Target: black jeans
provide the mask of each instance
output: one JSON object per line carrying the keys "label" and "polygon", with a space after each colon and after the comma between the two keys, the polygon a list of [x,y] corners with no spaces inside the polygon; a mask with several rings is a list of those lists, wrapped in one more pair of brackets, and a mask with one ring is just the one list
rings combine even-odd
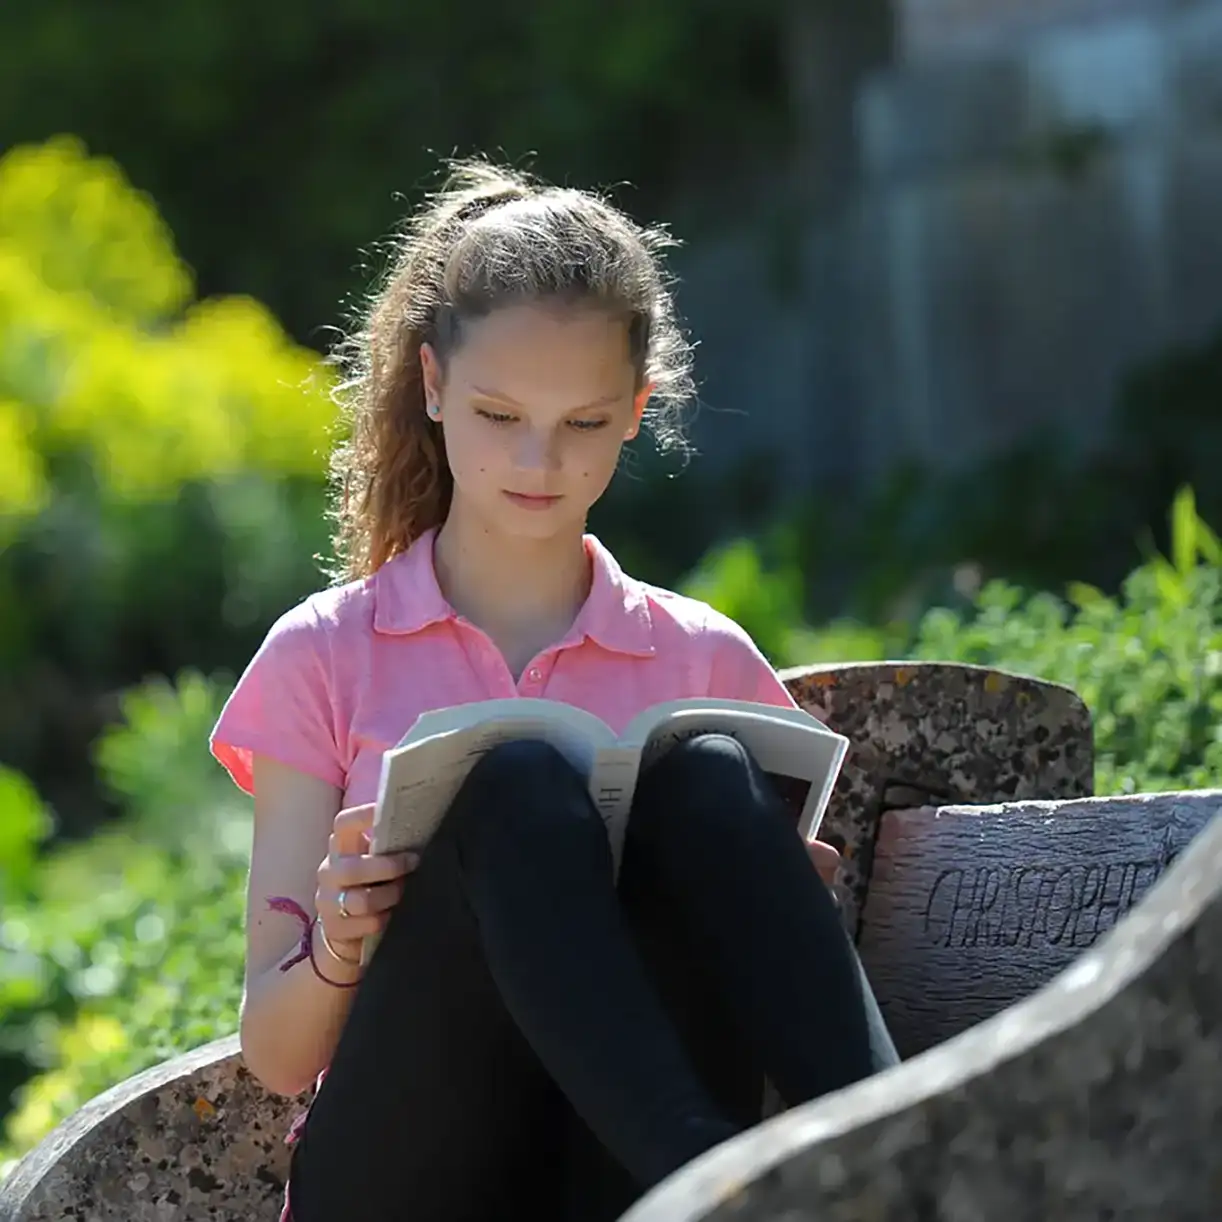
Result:
{"label": "black jeans", "polygon": [[852,1083],[898,1059],[835,906],[764,774],[734,739],[708,735],[676,748],[640,777],[617,889],[605,830],[581,779],[558,752],[540,743],[507,743],[479,761],[406,887],[357,995],[334,1057],[293,1153],[291,1189],[294,1222],[332,1222],[357,1215],[365,1222],[485,1222],[514,1217],[610,1222],[671,1171],[760,1120],[764,1075],[791,1107]]}

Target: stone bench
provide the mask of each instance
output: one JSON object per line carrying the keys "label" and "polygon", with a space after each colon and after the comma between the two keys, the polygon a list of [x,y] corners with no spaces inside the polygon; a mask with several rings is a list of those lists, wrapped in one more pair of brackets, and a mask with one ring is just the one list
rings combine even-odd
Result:
{"label": "stone bench", "polygon": [[[825,821],[825,833],[845,854],[844,911],[906,1064],[831,1099],[783,1114],[683,1171],[633,1210],[633,1219],[808,1216],[806,1200],[850,1203],[819,1218],[860,1218],[864,1201],[890,1201],[913,1184],[886,1165],[886,1149],[912,1150],[912,1165],[953,1169],[961,1130],[932,1122],[932,1104],[970,1109],[968,1134],[985,1131],[997,1145],[1016,1109],[1035,1114],[1066,1085],[1063,1054],[1041,1062],[1040,1039],[1078,1029],[1136,978],[1162,981],[1174,960],[1189,974],[1158,986],[1168,998],[1189,992],[1216,1029],[1220,1008],[1216,954],[1205,989],[1170,950],[1188,936],[1159,915],[1185,893],[1217,924],[1217,912],[1201,896],[1201,853],[1219,853],[1217,829],[1200,834],[1222,798],[1207,794],[1091,799],[1093,757],[1089,714],[1075,694],[1064,688],[979,667],[903,663],[804,668],[784,675],[795,699],[848,735],[854,745]],[[288,1161],[282,1135],[302,1102],[267,1096],[242,1067],[235,1038],[206,1046],[121,1084],[81,1109],[27,1156],[0,1188],[0,1222],[195,1220],[234,1222],[276,1218]],[[1025,1069],[1008,1093],[988,1084],[970,1094],[980,1074],[992,1080],[1012,1042]],[[1074,1046],[1073,1063],[1086,1077],[1115,1062],[1092,1060],[1087,1047]],[[858,1135],[890,1120],[899,1125],[881,1145]],[[1025,1212],[951,1212],[920,1216],[1021,1218]],[[1174,1041],[1207,1022],[1182,1010]],[[1083,958],[1111,953],[1088,981],[1080,976]],[[1044,1025],[1005,1026],[1034,1005]],[[1111,1149],[1106,1110],[1099,1115],[1101,1145]],[[844,1146],[821,1162],[817,1152],[828,1139]],[[1053,1113],[1042,1141],[1059,1130]],[[864,1180],[852,1159],[872,1168]]]}
{"label": "stone bench", "polygon": [[[1026,978],[1029,953],[1036,980],[1094,936],[1107,896],[1106,935],[1032,996],[878,1077],[767,1121],[683,1168],[624,1215],[620,1222],[907,1222],[914,1218],[991,1222],[1207,1222],[1222,1217],[1222,817],[1222,790],[1102,802],[1026,803],[986,810],[949,808],[942,827],[926,812],[904,812],[887,831],[878,856],[897,868],[877,915],[873,891],[866,909],[864,951],[903,1035],[926,1030],[925,1009],[940,1015],[958,980],[984,1011]],[[979,857],[921,866],[921,885],[906,892],[899,873],[917,837],[933,834],[940,848],[978,841]],[[1032,850],[1028,861],[998,851],[997,830]],[[1026,899],[1010,881],[1029,869],[1034,879]],[[1145,887],[1170,859],[1176,859],[1148,893]],[[934,1020],[937,1028],[962,1025],[958,1017]],[[1135,904],[1113,927],[1111,913]]]}

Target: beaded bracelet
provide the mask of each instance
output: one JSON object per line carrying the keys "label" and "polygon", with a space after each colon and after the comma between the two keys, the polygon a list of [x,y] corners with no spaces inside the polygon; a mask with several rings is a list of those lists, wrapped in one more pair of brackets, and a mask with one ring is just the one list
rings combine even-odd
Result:
{"label": "beaded bracelet", "polygon": [[335,988],[353,988],[361,983],[361,978],[351,982],[334,981],[323,974],[315,959],[313,940],[313,930],[318,918],[311,919],[298,903],[290,897],[270,897],[267,902],[271,910],[294,916],[303,924],[302,939],[297,953],[280,965],[280,972],[286,972],[298,963],[308,959],[314,973],[319,980]]}

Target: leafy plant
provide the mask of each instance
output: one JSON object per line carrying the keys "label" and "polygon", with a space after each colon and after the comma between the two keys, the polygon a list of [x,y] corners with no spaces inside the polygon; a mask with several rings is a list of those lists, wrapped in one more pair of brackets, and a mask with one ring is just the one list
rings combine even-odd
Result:
{"label": "leafy plant", "polygon": [[126,721],[107,732],[96,753],[101,774],[127,807],[127,818],[84,842],[55,848],[32,868],[31,861],[47,825],[31,789],[18,778],[0,775],[1,879],[9,881],[0,929],[0,1028],[9,1057],[19,1056],[36,1075],[19,1090],[17,1106],[6,1127],[10,1159],[38,1140],[47,1130],[98,1092],[149,1065],[236,1029],[244,951],[244,880],[249,848],[249,804],[207,755],[205,741],[227,689],[189,673],[175,687],[159,680],[128,694],[123,703]]}
{"label": "leafy plant", "polygon": [[334,416],[330,377],[318,354],[296,345],[263,306],[243,295],[195,300],[193,280],[155,206],[106,158],[90,157],[78,141],[66,138],[12,149],[0,157],[0,539],[0,670],[11,698],[0,706],[0,755],[30,773],[51,799],[70,833],[95,820],[99,794],[89,792],[88,745],[111,713],[112,693],[153,673],[174,674],[186,666],[234,670],[250,654],[271,620],[321,581],[314,557],[326,548],[322,474]]}
{"label": "leafy plant", "polygon": [[1064,594],[1030,593],[1009,582],[991,580],[965,608],[934,607],[910,625],[869,626],[842,619],[822,629],[806,628],[793,613],[797,570],[771,571],[748,541],[711,556],[690,588],[747,624],[776,664],[906,657],[992,665],[1068,684],[1083,696],[1094,717],[1097,792],[1116,793],[1222,785],[1222,543],[1197,512],[1194,493],[1186,487],[1177,494],[1169,515],[1169,557],[1147,545],[1148,560],[1130,575],[1114,598],[1085,583],[1071,583]]}

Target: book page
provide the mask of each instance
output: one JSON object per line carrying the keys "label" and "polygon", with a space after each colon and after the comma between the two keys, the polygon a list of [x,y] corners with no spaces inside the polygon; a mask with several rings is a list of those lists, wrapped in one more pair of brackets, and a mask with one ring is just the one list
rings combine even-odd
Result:
{"label": "book page", "polygon": [[602,748],[596,755],[590,779],[590,795],[603,820],[607,833],[617,876],[640,764],[640,753],[638,749],[616,745]]}
{"label": "book page", "polygon": [[419,716],[396,747],[403,747],[433,736],[459,730],[468,730],[494,722],[533,720],[563,720],[594,743],[614,741],[614,734],[607,724],[590,711],[559,701],[527,697],[512,697],[476,701],[426,711]]}
{"label": "book page", "polygon": [[584,778],[590,776],[598,746],[588,738],[582,721],[524,709],[464,728],[437,734],[385,752],[372,833],[371,852],[380,853],[422,849],[435,832],[474,765],[494,747],[506,742],[529,740],[546,742],[556,747]]}
{"label": "book page", "polygon": [[653,729],[642,752],[641,768],[647,767],[679,742],[707,733],[723,733],[740,741],[770,778],[781,800],[792,810],[798,829],[805,840],[816,839],[826,806],[848,750],[848,740],[800,710],[774,709],[770,706],[723,702],[685,702],[683,707],[669,713]]}
{"label": "book page", "polygon": [[690,711],[716,710],[726,713],[738,712],[788,722],[831,735],[836,733],[803,709],[741,700],[707,697],[687,697],[664,702],[651,706],[631,719],[619,738],[622,744],[642,747],[659,724],[677,714]]}

